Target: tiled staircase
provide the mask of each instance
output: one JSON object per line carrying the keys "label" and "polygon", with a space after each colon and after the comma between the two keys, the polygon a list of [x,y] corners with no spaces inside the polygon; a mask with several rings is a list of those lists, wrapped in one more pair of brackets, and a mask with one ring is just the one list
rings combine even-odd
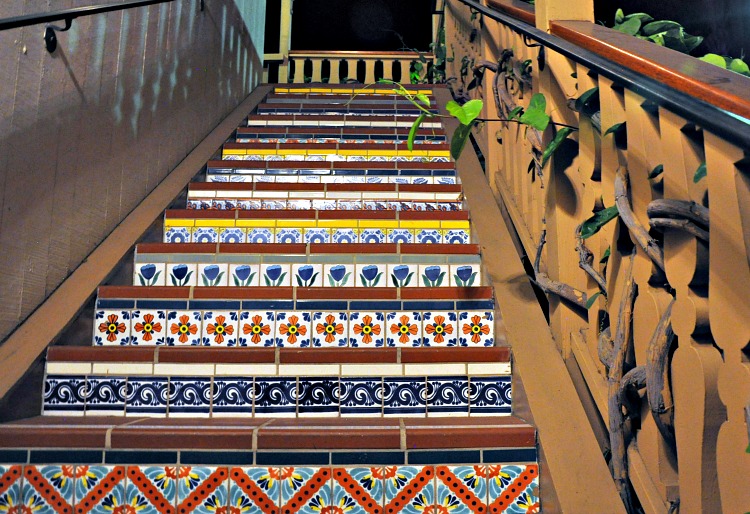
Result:
{"label": "tiled staircase", "polygon": [[165,211],[163,243],[142,243],[136,248],[133,286],[103,286],[99,289],[92,340],[85,346],[54,346],[48,350],[42,416],[0,425],[0,512],[63,512],[390,513],[539,512],[535,429],[512,415],[509,350],[497,344],[492,290],[483,276],[478,245],[474,243],[458,177],[440,123],[423,123],[411,152],[405,142],[417,109],[391,91],[324,86],[276,88],[222,149],[222,160],[209,161],[205,181],[189,185],[186,209]]}

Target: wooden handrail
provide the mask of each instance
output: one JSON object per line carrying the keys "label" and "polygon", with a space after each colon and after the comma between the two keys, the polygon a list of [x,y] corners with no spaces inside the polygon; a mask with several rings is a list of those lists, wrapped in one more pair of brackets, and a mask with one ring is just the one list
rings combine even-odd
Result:
{"label": "wooden handrail", "polygon": [[487,4],[493,8],[509,15],[533,26],[535,25],[535,9],[533,5],[521,0],[487,0]]}
{"label": "wooden handrail", "polygon": [[431,60],[433,56],[431,53],[423,53],[408,51],[319,51],[315,50],[303,51],[290,50],[289,57],[302,58],[300,57],[323,58],[332,57],[349,58],[359,58],[370,59],[374,58],[389,59],[399,59],[410,58],[417,59],[422,55],[425,59]]}

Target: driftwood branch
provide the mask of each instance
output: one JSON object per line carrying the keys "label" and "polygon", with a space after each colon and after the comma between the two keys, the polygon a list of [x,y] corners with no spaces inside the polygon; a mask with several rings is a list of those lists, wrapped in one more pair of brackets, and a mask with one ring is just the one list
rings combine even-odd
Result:
{"label": "driftwood branch", "polygon": [[596,270],[593,268],[594,254],[586,247],[580,234],[581,228],[579,224],[575,231],[575,235],[577,243],[576,248],[579,255],[579,267],[593,279],[596,281],[601,291],[606,295],[607,291],[606,279]]}
{"label": "driftwood branch", "polygon": [[650,227],[658,229],[674,229],[686,232],[704,241],[709,242],[709,232],[689,220],[685,219],[657,218],[651,218],[649,221]]}
{"label": "driftwood branch", "polygon": [[646,365],[640,365],[627,372],[622,378],[620,388],[620,403],[625,409],[628,414],[628,416],[632,418],[637,416],[638,412],[636,408],[630,401],[629,397],[630,393],[646,387]]}
{"label": "driftwood branch", "polygon": [[674,338],[671,323],[671,313],[675,300],[672,299],[660,319],[647,348],[646,367],[647,398],[653,418],[662,436],[671,447],[675,448],[674,419],[674,407],[669,379],[669,351]]}
{"label": "driftwood branch", "polygon": [[667,228],[681,230],[685,231],[698,238],[705,241],[709,241],[709,210],[705,207],[694,202],[671,199],[658,199],[651,202],[647,209],[647,213],[650,219],[650,227],[660,229]]}
{"label": "driftwood branch", "polygon": [[614,343],[611,337],[611,328],[608,326],[600,332],[597,347],[598,355],[601,363],[605,365],[607,369],[611,368],[614,358]]}
{"label": "driftwood branch", "polygon": [[546,242],[546,230],[543,230],[539,242],[533,268],[535,276],[534,281],[545,293],[550,293],[565,299],[582,309],[586,309],[587,294],[569,285],[550,279],[546,273],[540,271],[541,256],[543,248]]}
{"label": "driftwood branch", "polygon": [[652,238],[636,219],[630,206],[627,191],[627,178],[620,167],[617,171],[615,179],[615,198],[618,209],[619,215],[622,220],[628,228],[631,235],[652,261],[661,271],[665,270],[663,252],[656,240]]}
{"label": "driftwood branch", "polygon": [[567,106],[572,110],[580,113],[587,117],[596,130],[601,134],[601,111],[592,109],[585,106],[581,111],[576,108],[576,99],[569,99],[567,102]]}
{"label": "driftwood branch", "polygon": [[627,457],[627,445],[625,439],[625,427],[626,419],[623,414],[620,399],[621,386],[631,341],[633,305],[637,291],[637,286],[633,277],[634,254],[631,254],[626,271],[623,295],[618,314],[618,323],[614,343],[614,358],[608,374],[608,410],[609,414],[608,425],[612,458],[613,477],[621,498],[628,512],[633,512],[629,482],[629,477]]}

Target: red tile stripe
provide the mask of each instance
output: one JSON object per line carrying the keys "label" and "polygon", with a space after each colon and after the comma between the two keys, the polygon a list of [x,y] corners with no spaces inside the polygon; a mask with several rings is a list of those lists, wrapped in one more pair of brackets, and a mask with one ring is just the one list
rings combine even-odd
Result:
{"label": "red tile stripe", "polygon": [[76,513],[81,514],[88,512],[93,508],[98,505],[103,498],[108,493],[119,483],[125,478],[125,466],[117,466],[101,480],[98,486],[88,493],[86,497],[81,502],[76,504]]}
{"label": "red tile stripe", "polygon": [[392,500],[386,507],[385,512],[389,514],[393,514],[398,513],[424,488],[424,484],[432,480],[434,473],[434,469],[431,467],[425,467],[401,492],[401,493]]}
{"label": "red tile stripe", "polygon": [[190,496],[180,503],[177,509],[179,513],[184,513],[193,512],[196,507],[210,494],[216,490],[228,477],[228,469],[225,467],[219,467],[196,489],[192,492]]}
{"label": "red tile stripe", "polygon": [[0,477],[0,494],[4,493],[13,483],[20,479],[21,475],[21,466],[11,466],[9,470]]}
{"label": "red tile stripe", "polygon": [[274,514],[276,507],[276,501],[270,499],[260,487],[240,468],[232,468],[230,471],[230,477],[249,497],[253,501],[254,505],[260,508],[263,513],[268,514]]}
{"label": "red tile stripe", "polygon": [[72,514],[73,510],[72,506],[66,502],[48,482],[46,478],[39,472],[36,466],[26,466],[24,472],[27,480],[54,510],[57,514]]}
{"label": "red tile stripe", "polygon": [[282,509],[283,514],[287,514],[296,513],[311,497],[327,483],[330,478],[330,468],[320,468],[300,490],[292,497]]}
{"label": "red tile stripe", "polygon": [[163,495],[143,473],[138,467],[128,467],[127,474],[131,482],[135,484],[138,489],[142,492],[154,507],[162,514],[173,514],[175,509],[172,503],[166,499]]}
{"label": "red tile stripe", "polygon": [[370,514],[380,514],[382,509],[357,481],[353,480],[345,468],[333,468],[333,477],[355,500],[362,507]]}
{"label": "red tile stripe", "polygon": [[476,496],[471,489],[465,486],[450,470],[447,466],[438,466],[436,469],[436,475],[443,483],[447,485],[452,492],[461,500],[462,504],[468,507],[475,514],[482,514],[486,512],[485,502]]}
{"label": "red tile stripe", "polygon": [[[494,513],[499,513],[504,512],[512,503],[526,488],[534,479],[538,473],[538,469],[536,465],[528,465],[522,474],[511,484],[504,491],[490,506],[489,512]],[[530,509],[529,513],[539,511]]]}

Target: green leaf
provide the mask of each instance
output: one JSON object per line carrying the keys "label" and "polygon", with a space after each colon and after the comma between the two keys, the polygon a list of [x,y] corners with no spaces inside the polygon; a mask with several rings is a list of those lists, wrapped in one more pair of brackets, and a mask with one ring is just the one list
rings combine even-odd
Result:
{"label": "green leaf", "polygon": [[709,53],[698,59],[703,61],[725,69],[727,66],[726,61],[724,57],[717,54]]}
{"label": "green leaf", "polygon": [[541,93],[535,93],[530,100],[528,109],[538,109],[542,111],[546,111],[546,97]]}
{"label": "green leaf", "polygon": [[608,246],[599,262],[601,264],[602,264],[606,263],[611,254],[611,247]]}
{"label": "green leaf", "polygon": [[438,278],[436,286],[439,287],[442,285],[446,272],[441,272],[441,273]]}
{"label": "green leaf", "polygon": [[750,453],[750,444],[746,450],[746,453]]}
{"label": "green leaf", "polygon": [[413,276],[414,272],[412,272],[408,274],[404,281],[403,286],[408,286]]}
{"label": "green leaf", "polygon": [[745,61],[741,59],[735,58],[730,61],[729,68],[732,71],[743,74],[750,74],[750,68]]}
{"label": "green leaf", "polygon": [[271,286],[271,283],[269,278],[267,277],[269,276],[264,275],[264,281],[266,286],[269,287]]}
{"label": "green leaf", "polygon": [[654,18],[648,14],[644,13],[634,13],[628,15],[624,17],[624,21],[634,18],[635,18],[639,19],[642,24],[645,24],[650,22],[654,20]]}
{"label": "green leaf", "polygon": [[684,53],[690,53],[703,42],[704,38],[701,36],[695,36],[687,34],[684,34],[683,41],[684,46],[685,44],[686,52]]}
{"label": "green leaf", "polygon": [[613,28],[616,30],[627,34],[632,36],[637,34],[641,27],[641,21],[635,17],[630,19],[623,22],[624,23],[616,24]]}
{"label": "green leaf", "polygon": [[615,23],[618,24],[623,22],[625,18],[623,10],[619,7],[616,11],[615,16]]}
{"label": "green leaf", "polygon": [[413,151],[413,145],[416,134],[420,125],[426,117],[426,113],[422,113],[415,121],[410,129],[407,140],[407,147],[409,151]]}
{"label": "green leaf", "polygon": [[571,133],[575,130],[571,127],[561,127],[557,132],[554,139],[548,144],[544,151],[542,155],[541,164],[542,169],[560,145],[568,136]]}
{"label": "green leaf", "polygon": [[303,282],[300,276],[298,275],[297,274],[296,279],[297,283],[299,287],[303,287]]}
{"label": "green leaf", "polygon": [[139,272],[138,277],[139,281],[141,286],[145,286],[146,285],[145,280],[141,274]]}
{"label": "green leaf", "polygon": [[471,126],[462,124],[458,126],[451,139],[451,155],[454,160],[458,160],[462,152],[471,131]]}
{"label": "green leaf", "polygon": [[463,282],[456,273],[455,275],[454,273],[454,279],[458,286],[464,286]]}
{"label": "green leaf", "polygon": [[524,124],[530,126],[540,131],[544,131],[550,122],[550,117],[545,113],[546,107],[546,99],[542,93],[535,93],[532,97],[528,106],[518,120]]}
{"label": "green leaf", "polygon": [[663,164],[658,164],[648,175],[648,179],[653,179],[660,175],[663,171]]}
{"label": "green leaf", "polygon": [[328,278],[330,287],[335,287],[336,285],[334,280],[332,276],[330,275],[328,275]]}
{"label": "green leaf", "polygon": [[377,274],[371,285],[371,287],[373,287],[377,286],[383,273],[381,272]]}
{"label": "green leaf", "polygon": [[399,286],[398,281],[395,275],[396,274],[391,273],[391,277],[393,284],[394,287],[398,287]]}
{"label": "green leaf", "polygon": [[479,116],[482,110],[483,106],[483,101],[479,99],[472,99],[465,103],[462,108],[466,116],[467,121],[464,124],[468,125]]}
{"label": "green leaf", "polygon": [[238,278],[235,276],[233,276],[234,285],[238,287],[240,286],[240,282]]}
{"label": "green leaf", "polygon": [[585,92],[576,100],[575,105],[576,110],[580,112],[587,106],[588,102],[592,100],[593,96],[598,95],[599,87],[595,87],[590,89]]}
{"label": "green leaf", "polygon": [[173,276],[175,275],[170,275],[170,279],[173,286],[177,286],[177,282],[175,277]]}
{"label": "green leaf", "polygon": [[426,275],[423,275],[422,277],[424,286],[427,287],[431,287],[430,281],[429,280]]}
{"label": "green leaf", "polygon": [[707,176],[707,172],[706,163],[702,162],[699,166],[694,175],[693,180],[694,183],[697,183],[702,179]]}
{"label": "green leaf", "polygon": [[466,286],[472,286],[475,280],[477,273],[478,272],[473,272],[468,280],[466,284]]}
{"label": "green leaf", "polygon": [[422,62],[418,61],[415,61],[413,65],[416,72],[420,72],[423,70],[423,66]]}
{"label": "green leaf", "polygon": [[626,122],[621,122],[623,123],[618,123],[612,126],[608,129],[606,131],[603,136],[605,136],[611,133],[616,133],[618,132],[625,127]]}
{"label": "green leaf", "polygon": [[351,273],[351,272],[347,272],[342,280],[342,286],[345,286],[348,282],[349,277],[350,279]]}
{"label": "green leaf", "polygon": [[508,117],[509,121],[519,117],[519,115],[523,112],[523,108],[522,106],[518,106],[509,112]]}
{"label": "green leaf", "polygon": [[446,103],[446,110],[453,116],[457,118],[462,125],[467,125],[468,123],[466,120],[466,114],[461,106],[456,102],[451,100]]}
{"label": "green leaf", "polygon": [[602,294],[601,292],[597,292],[587,299],[586,304],[585,302],[585,307],[587,310],[591,308],[594,304],[597,298],[598,297]]}
{"label": "green leaf", "polygon": [[157,271],[152,279],[151,283],[153,284],[157,282],[161,272],[161,270]]}
{"label": "green leaf", "polygon": [[583,223],[581,227],[580,234],[582,239],[587,239],[595,234],[607,223],[618,216],[618,209],[616,205],[613,205],[597,212]]}
{"label": "green leaf", "polygon": [[648,36],[652,35],[657,33],[664,32],[674,29],[682,29],[682,25],[674,21],[668,20],[652,21],[643,26],[643,33]]}
{"label": "green leaf", "polygon": [[423,103],[426,107],[430,107],[430,101],[429,97],[425,94],[421,93],[415,95],[417,99]]}

